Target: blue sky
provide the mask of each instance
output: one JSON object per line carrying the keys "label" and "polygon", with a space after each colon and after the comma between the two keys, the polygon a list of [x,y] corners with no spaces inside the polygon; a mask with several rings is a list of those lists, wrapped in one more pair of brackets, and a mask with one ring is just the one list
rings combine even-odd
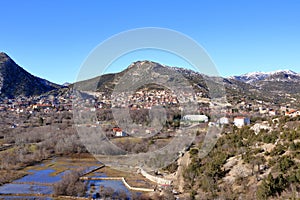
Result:
{"label": "blue sky", "polygon": [[[60,1],[56,0],[30,0],[26,1],[16,0],[0,0],[1,18],[0,43],[0,51],[6,52],[20,65],[33,74],[58,83],[71,82],[75,81],[81,65],[93,49],[102,42],[111,36],[130,29],[146,27],[159,27],[172,29],[182,33],[194,39],[206,50],[216,65],[219,72],[222,76],[234,75],[254,71],[269,71],[281,69],[290,69],[300,73],[300,1],[294,0],[253,0],[249,1],[231,0],[183,1],[179,0],[168,1],[156,0],[129,0],[125,1],[111,0],[64,0]],[[168,65],[184,65],[184,63],[177,60],[169,60],[163,55],[150,58]],[[123,59],[125,62],[119,62],[120,68],[125,68],[130,63],[130,59]],[[139,53],[133,61],[147,59],[147,54],[143,55]]]}

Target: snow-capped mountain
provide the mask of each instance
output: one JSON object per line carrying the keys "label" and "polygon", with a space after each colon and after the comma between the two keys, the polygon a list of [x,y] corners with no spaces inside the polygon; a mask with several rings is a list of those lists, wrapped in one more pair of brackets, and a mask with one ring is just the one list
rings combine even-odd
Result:
{"label": "snow-capped mountain", "polygon": [[238,76],[232,76],[228,78],[233,79],[240,81],[251,84],[255,84],[255,86],[258,82],[265,81],[290,81],[294,82],[296,81],[300,81],[300,74],[290,70],[276,70],[278,71],[266,72],[254,72],[248,73]]}
{"label": "snow-capped mountain", "polygon": [[284,96],[289,95],[293,96],[296,95],[300,93],[300,74],[290,70],[276,70],[278,71],[266,72],[255,72],[244,74],[245,75],[235,76],[230,77],[227,79],[242,82],[254,87],[262,94],[267,96],[271,96],[275,99],[279,97],[286,97]]}

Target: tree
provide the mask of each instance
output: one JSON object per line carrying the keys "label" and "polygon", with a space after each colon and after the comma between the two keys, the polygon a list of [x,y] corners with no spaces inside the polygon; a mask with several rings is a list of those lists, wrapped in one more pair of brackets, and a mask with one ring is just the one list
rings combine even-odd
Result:
{"label": "tree", "polygon": [[289,167],[290,168],[294,163],[293,160],[289,157],[285,156],[281,158],[279,162],[279,165],[281,172],[285,173]]}
{"label": "tree", "polygon": [[54,184],[54,194],[57,195],[61,195],[78,196],[82,196],[85,194],[86,188],[86,184],[80,180],[80,174],[81,174],[80,170],[75,170],[77,171],[72,171],[64,175],[60,181],[58,183]]}
{"label": "tree", "polygon": [[270,196],[275,196],[276,194],[280,195],[287,185],[287,181],[282,174],[279,174],[278,177],[275,178],[271,175],[273,174],[269,174],[267,178],[264,180],[263,180],[262,184],[258,187],[257,192],[257,198],[260,199],[266,199]]}

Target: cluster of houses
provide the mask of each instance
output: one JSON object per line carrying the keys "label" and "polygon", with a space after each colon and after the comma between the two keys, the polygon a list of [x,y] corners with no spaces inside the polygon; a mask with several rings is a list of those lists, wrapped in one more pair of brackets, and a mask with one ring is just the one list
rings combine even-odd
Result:
{"label": "cluster of houses", "polygon": [[[159,106],[157,105],[166,106],[176,106],[180,108],[181,104],[184,104],[192,102],[199,102],[200,104],[200,99],[203,99],[203,92],[198,92],[192,93],[189,91],[181,91],[175,94],[171,90],[165,89],[167,90],[161,89],[150,89],[146,88],[133,92],[135,93],[129,92],[127,93],[123,92],[113,95],[113,100],[109,102],[107,98],[106,99],[102,97],[98,98],[99,102],[106,101],[105,103],[111,104],[111,107],[123,108],[128,107],[133,110],[140,109],[150,109],[154,106]],[[207,99],[206,104],[210,101]]]}
{"label": "cluster of houses", "polygon": [[3,99],[0,103],[0,111],[9,111],[17,113],[25,113],[42,112],[46,113],[57,112],[64,110],[71,111],[72,109],[72,97],[68,95],[68,96],[64,97],[60,96],[58,97],[50,96],[52,97],[47,96],[43,96],[31,98],[26,98],[24,97],[16,99]]}
{"label": "cluster of houses", "polygon": [[[191,124],[208,123],[208,126],[214,126],[221,125],[232,124],[240,128],[244,126],[250,125],[250,119],[249,117],[241,116],[237,116],[233,118],[233,120],[228,117],[222,117],[215,122],[209,122],[209,117],[205,115],[186,115],[182,117],[182,123],[185,124]],[[133,135],[137,132],[142,131],[140,130],[132,130],[131,133],[127,134],[125,131],[118,127],[112,128],[113,136],[118,137],[123,137],[131,135]],[[153,134],[151,133],[155,130],[149,129],[145,129],[147,130],[142,130],[146,132],[144,133]]]}
{"label": "cluster of houses", "polygon": [[[112,100],[105,94],[100,93],[94,94],[90,94],[90,98],[80,99],[69,93],[55,96],[49,95],[28,98],[6,99],[2,99],[0,102],[0,111],[10,111],[18,113],[25,113],[42,112],[47,113],[63,111],[72,111],[74,105],[80,104],[84,108],[88,109],[88,111],[94,111],[116,107],[122,108],[128,106],[132,109],[150,109],[154,106],[159,105],[170,105],[181,108],[181,103],[188,103],[192,101],[196,101],[199,103],[209,103],[209,100],[205,101],[201,93],[191,94],[187,93],[173,94],[171,90],[151,89],[144,89],[135,92],[134,94],[127,95],[124,93],[118,94],[118,96]],[[228,103],[222,106],[224,116],[216,120],[209,120],[209,117],[203,114],[201,115],[186,115],[182,117],[182,122],[195,123],[208,123],[209,126],[232,124],[238,127],[242,127],[250,124],[250,118],[247,116],[277,116],[281,115],[292,117],[300,116],[300,110],[294,109],[287,105],[278,107],[278,105],[273,105],[270,103],[266,103],[259,101],[252,101],[250,104],[245,101],[241,101],[234,106]],[[122,137],[126,136],[127,134],[119,128],[114,128],[113,132],[115,136]],[[202,108],[199,108],[200,113],[210,113],[209,106],[199,106]],[[147,130],[148,132],[152,132],[151,130]],[[75,101],[79,99],[81,101]]]}
{"label": "cluster of houses", "polygon": [[294,117],[292,116],[298,116],[300,111],[296,109],[293,109],[290,104],[282,105],[281,106],[268,102],[264,102],[259,100],[248,102],[246,100],[242,100],[233,106],[229,106],[229,111],[232,113],[239,113],[246,112],[251,115],[254,114],[258,114],[264,116],[275,116],[282,115]]}
{"label": "cluster of houses", "polygon": [[[187,121],[193,123],[207,123],[209,120],[208,116],[204,115],[186,115],[183,117],[183,121]],[[235,117],[234,117],[232,122],[235,126],[240,127],[247,126],[245,125],[250,125],[250,119],[249,117],[241,116],[237,116]],[[229,124],[231,123],[231,119],[228,117],[224,116],[220,118],[215,122],[209,122],[208,125],[211,126],[222,125]]]}
{"label": "cluster of houses", "polygon": [[116,98],[115,96],[115,101],[111,102],[112,106],[113,107],[126,108],[124,107],[130,106],[131,109],[137,109],[141,108],[146,109],[151,109],[151,107],[159,105],[176,105],[179,103],[176,95],[171,93],[171,91],[165,90],[142,90],[138,91],[133,94],[120,93]]}
{"label": "cluster of houses", "polygon": [[[112,97],[100,92],[93,94],[96,97],[93,99],[85,99],[82,103],[83,105],[87,103],[86,101],[96,109],[123,108],[129,108],[133,110],[146,109],[150,109],[154,106],[167,106],[178,107],[179,109],[183,109],[182,105],[191,103],[192,102],[196,102],[200,104],[206,104],[206,106],[199,106],[198,111],[201,113],[211,113],[210,109],[208,105],[211,103],[209,99],[204,97],[202,92],[190,94],[187,90],[181,93],[175,94],[171,91],[167,89],[166,90],[160,89],[149,89],[141,89],[132,94],[132,92],[124,92],[116,94]],[[296,116],[300,114],[299,111],[290,108],[288,104],[280,107],[276,105],[269,102],[265,102],[257,100],[252,100],[248,101],[242,98],[237,104],[233,105],[229,103],[222,105],[221,106],[226,115],[231,116],[239,116],[237,115],[246,116],[253,116],[257,115],[262,116],[276,116],[281,115]],[[241,124],[242,119],[235,119],[237,125]],[[245,120],[244,124],[247,124],[247,120]]]}

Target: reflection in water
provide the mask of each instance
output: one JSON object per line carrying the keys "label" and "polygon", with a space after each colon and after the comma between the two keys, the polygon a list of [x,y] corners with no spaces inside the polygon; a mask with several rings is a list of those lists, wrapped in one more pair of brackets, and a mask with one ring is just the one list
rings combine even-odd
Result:
{"label": "reflection in water", "polygon": [[[31,196],[1,196],[0,194],[0,199],[3,200],[13,200],[17,199],[24,200],[24,199],[29,200],[35,200],[37,199],[37,197]],[[46,197],[38,197],[38,198],[39,200],[52,200],[52,198]]]}
{"label": "reflection in water", "polygon": [[[16,180],[11,183],[6,184],[0,187],[0,199],[34,199],[38,198],[39,199],[43,199],[47,200],[52,198],[45,197],[25,196],[1,196],[7,194],[34,194],[32,195],[38,194],[49,195],[53,194],[53,189],[52,185],[57,182],[60,181],[63,175],[69,172],[69,170],[67,170],[54,176],[55,170],[50,168],[45,169],[35,170],[28,170],[29,174],[21,178]],[[87,189],[86,196],[95,196],[96,193],[103,194],[106,189],[113,189],[113,194],[120,193],[124,193],[129,198],[131,197],[131,193],[128,189],[123,183],[122,181],[116,180],[89,180],[87,183]],[[83,172],[88,172],[94,170],[100,166],[88,166]],[[107,177],[105,173],[94,172],[94,177]],[[38,166],[45,166],[43,164]]]}
{"label": "reflection in water", "polygon": [[130,195],[130,191],[127,188],[123,183],[122,181],[116,180],[89,180],[88,183],[88,190],[87,192],[88,194],[93,191],[98,192],[100,192],[101,186],[105,187],[106,188],[112,188],[116,191],[122,191],[126,192],[127,195]]}
{"label": "reflection in water", "polygon": [[43,183],[53,183],[58,182],[61,178],[66,172],[63,172],[55,176],[53,176],[50,174],[56,171],[52,169],[45,169],[43,170],[28,170],[29,174],[30,172],[31,174],[25,176],[15,181],[13,182],[15,183],[22,182],[26,182]]}
{"label": "reflection in water", "polygon": [[53,192],[53,188],[50,186],[45,186],[30,184],[21,184],[9,183],[11,184],[6,184],[0,187],[0,194],[50,194]]}

